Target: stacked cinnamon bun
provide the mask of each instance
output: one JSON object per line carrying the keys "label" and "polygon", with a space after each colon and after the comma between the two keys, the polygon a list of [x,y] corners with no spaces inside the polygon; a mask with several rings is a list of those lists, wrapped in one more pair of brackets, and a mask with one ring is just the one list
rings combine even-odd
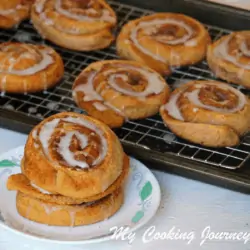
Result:
{"label": "stacked cinnamon bun", "polygon": [[91,224],[101,221],[108,218],[117,212],[123,204],[124,194],[124,187],[129,171],[129,159],[124,152],[118,139],[108,126],[90,117],[78,114],[65,112],[47,118],[34,128],[30,134],[27,141],[21,168],[23,173],[10,176],[7,185],[9,190],[17,190],[16,204],[19,214],[28,219],[37,222],[50,225],[63,226],[75,226]]}

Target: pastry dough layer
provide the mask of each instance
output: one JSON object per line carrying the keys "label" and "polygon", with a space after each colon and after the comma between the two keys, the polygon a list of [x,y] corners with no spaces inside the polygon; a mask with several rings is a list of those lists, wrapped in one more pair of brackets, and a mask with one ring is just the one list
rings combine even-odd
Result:
{"label": "pastry dough layer", "polygon": [[85,202],[90,202],[102,199],[104,197],[112,193],[119,188],[124,185],[129,173],[129,159],[126,155],[124,158],[124,163],[123,170],[121,174],[114,183],[109,186],[108,189],[103,192],[93,196],[87,197],[83,199],[69,197],[54,193],[51,193],[45,190],[43,190],[39,187],[33,184],[25,175],[21,174],[12,175],[8,178],[7,187],[9,190],[13,190],[18,191],[30,197],[38,199],[47,202],[51,203],[55,203],[59,205],[76,205],[81,204]]}
{"label": "pastry dough layer", "polygon": [[78,205],[59,205],[39,200],[26,195],[20,192],[18,192],[16,200],[16,204],[18,212],[23,217],[36,222],[48,225],[59,226],[77,226],[93,224],[104,220],[109,218],[119,210],[123,203],[124,198],[124,194],[122,189],[118,189],[113,193],[96,202],[89,203]]}

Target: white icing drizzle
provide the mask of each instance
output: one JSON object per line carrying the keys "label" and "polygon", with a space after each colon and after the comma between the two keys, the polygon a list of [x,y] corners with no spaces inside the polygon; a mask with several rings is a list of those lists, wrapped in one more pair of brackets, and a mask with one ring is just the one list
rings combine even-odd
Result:
{"label": "white icing drizzle", "polygon": [[27,92],[28,87],[27,89],[28,83],[27,79],[23,79],[24,93],[24,95],[27,95],[28,90]]}
{"label": "white icing drizzle", "polygon": [[[207,83],[201,83],[197,85],[196,84],[196,89],[191,92],[186,92],[185,95],[189,100],[192,103],[196,106],[198,106],[192,111],[197,112],[199,107],[200,108],[201,108],[221,113],[235,113],[243,109],[246,103],[246,98],[244,94],[230,86],[225,84],[218,84],[210,82],[205,82]],[[231,109],[219,108],[210,105],[206,105],[202,103],[199,99],[199,94],[202,87],[208,86],[209,85],[215,86],[221,89],[228,90],[232,92],[237,96],[239,100],[237,106]],[[164,110],[168,111],[169,115],[178,120],[184,121],[184,119],[178,106],[177,103],[179,97],[187,88],[188,87],[183,87],[179,92],[174,95],[171,96],[169,101],[168,103],[164,105]],[[225,103],[228,101],[226,100],[223,102]]]}
{"label": "white icing drizzle", "polygon": [[[121,69],[129,69],[134,70],[142,75],[148,82],[146,87],[144,91],[140,92],[133,91],[131,90],[127,90],[123,88],[119,87],[119,86],[115,80],[116,77],[121,77],[122,75],[120,74],[112,74],[108,79],[108,84],[113,88],[119,92],[126,95],[136,97],[144,97],[148,96],[152,94],[158,94],[162,92],[162,91],[165,87],[165,83],[159,78],[158,74],[149,71],[138,67],[125,66]],[[128,79],[127,75],[123,75],[123,81]]]}
{"label": "white icing drizzle", "polygon": [[[172,45],[184,44],[187,43],[192,36],[193,34],[193,29],[188,25],[181,21],[173,19],[166,18],[164,19],[158,19],[147,21],[145,21],[140,23],[131,31],[130,38],[133,42],[135,46],[145,54],[157,60],[164,62],[166,62],[166,59],[162,57],[158,54],[156,54],[150,51],[144,47],[140,44],[137,38],[137,34],[140,29],[144,29],[153,26],[151,27],[168,24],[172,24],[177,25],[182,27],[186,30],[187,34],[180,38],[176,38],[175,40],[168,41],[161,39],[157,39],[161,42],[165,44]],[[195,46],[196,44],[194,39],[191,39],[192,43],[188,43],[188,46]]]}
{"label": "white icing drizzle", "polygon": [[76,91],[81,91],[85,93],[85,95],[83,99],[84,101],[88,101],[97,100],[101,101],[103,100],[101,96],[94,90],[93,83],[94,79],[96,75],[96,72],[91,72],[87,80],[87,83],[83,85],[79,85],[75,90]]}
{"label": "white icing drizzle", "polygon": [[35,8],[38,13],[42,13],[42,12],[44,8],[45,2],[48,0],[38,0],[40,1],[36,1],[35,6]]}
{"label": "white icing drizzle", "polygon": [[27,7],[28,6],[20,5],[20,4],[15,7],[17,8],[9,9],[0,9],[0,15],[5,16],[12,15],[10,14],[15,14],[17,10],[22,9],[26,9]]}
{"label": "white icing drizzle", "polygon": [[121,109],[116,108],[116,107],[108,102],[104,102],[104,104],[118,114],[125,118],[126,121],[127,119],[124,113],[124,107]]}
{"label": "white icing drizzle", "polygon": [[[231,35],[224,39],[218,46],[214,48],[214,54],[215,56],[223,59],[234,64],[235,65],[243,69],[250,70],[250,64],[243,64],[238,61],[236,57],[230,55],[228,51],[228,47],[229,43],[233,36]],[[240,45],[240,49],[242,53],[246,56],[250,56],[250,50],[248,50],[245,39]]]}
{"label": "white icing drizzle", "polygon": [[30,183],[31,186],[40,192],[44,194],[51,194],[51,193],[39,187],[33,183]]}
{"label": "white icing drizzle", "polygon": [[[96,203],[96,201],[92,202],[84,203],[83,204],[75,206],[71,208],[67,211],[63,205],[53,205],[42,203],[41,204],[46,214],[49,216],[54,212],[59,211],[63,211],[63,210],[68,212],[70,224],[70,227],[74,227],[75,225],[75,221],[77,213],[77,212],[81,212],[86,207],[91,206],[91,205]],[[109,209],[111,209],[113,208],[109,206]],[[103,203],[100,204],[103,206]],[[113,197],[114,196],[110,197],[113,198]],[[105,209],[107,209],[106,206]]]}
{"label": "white icing drizzle", "polygon": [[[81,118],[66,117],[68,118],[57,118],[50,121],[46,123],[41,127],[39,135],[32,134],[35,140],[38,136],[44,151],[45,155],[50,159],[49,148],[49,143],[51,136],[56,128],[60,121],[64,122],[68,122],[80,125],[88,128],[89,129],[94,131],[99,137],[101,141],[101,145],[99,155],[93,162],[92,165],[97,165],[103,161],[106,155],[107,151],[107,143],[106,139],[103,134],[104,133],[93,124]],[[75,167],[77,166],[81,168],[86,168],[90,166],[86,162],[75,160],[73,153],[69,149],[70,143],[73,136],[75,135],[80,142],[83,150],[88,144],[88,140],[87,136],[77,131],[65,131],[65,135],[61,139],[58,146],[58,151],[67,164],[71,167]],[[87,157],[87,152],[86,155]]]}
{"label": "white icing drizzle", "polygon": [[[37,63],[33,66],[30,67],[26,69],[18,70],[14,70],[13,68],[15,63],[17,63],[20,58],[16,59],[12,58],[12,54],[10,51],[10,57],[6,58],[6,60],[4,61],[10,61],[10,65],[8,69],[9,70],[4,70],[2,66],[1,68],[1,64],[5,62],[2,62],[0,62],[0,73],[7,74],[17,75],[21,76],[32,75],[45,69],[54,62],[54,60],[51,56],[49,51],[45,49],[44,50],[40,50],[42,56],[42,60],[38,63]],[[27,57],[27,56],[26,52],[25,55],[22,55],[21,53],[20,57],[23,58],[23,56]],[[34,50],[30,49],[32,50],[28,50],[30,54]],[[28,49],[27,47],[29,46],[26,46],[27,50]]]}
{"label": "white icing drizzle", "polygon": [[130,40],[127,39],[123,42],[126,44],[130,44]]}
{"label": "white icing drizzle", "polygon": [[[86,12],[90,14],[97,14],[98,12],[94,9],[90,9],[92,8],[86,10]],[[73,10],[73,9],[72,8],[72,10]]]}
{"label": "white icing drizzle", "polygon": [[[229,90],[235,94],[238,97],[239,101],[236,107],[231,109],[219,108],[212,106],[203,104],[199,99],[200,88],[205,85],[213,85],[215,86],[216,84],[211,83],[208,83],[204,84],[200,84],[202,85],[199,89],[193,90],[195,91],[185,93],[185,95],[189,100],[191,102],[198,107],[217,112],[224,113],[234,113],[239,111],[244,107],[246,103],[246,99],[245,95],[241,93],[241,92],[234,88],[225,84],[224,84],[218,87],[225,90]],[[225,104],[227,101],[228,100],[225,100]]]}
{"label": "white icing drizzle", "polygon": [[74,154],[75,153],[71,152],[69,147],[70,143],[72,140],[73,136],[76,136],[79,141],[80,141],[82,149],[84,149],[88,144],[88,138],[84,135],[76,131],[72,132],[67,132],[65,136],[61,137],[58,147],[58,151],[66,160],[67,158],[67,164],[68,164],[73,167],[76,166],[83,168],[89,167],[87,166],[89,165],[85,162],[80,161],[75,159]]}
{"label": "white icing drizzle", "polygon": [[247,46],[245,39],[240,45],[240,49],[243,54],[250,57],[250,51]]}
{"label": "white icing drizzle", "polygon": [[101,151],[99,155],[95,160],[93,163],[93,165],[97,165],[101,162],[102,162],[106,155],[107,151],[107,142],[104,136],[102,131],[99,129],[93,124],[87,121],[80,118],[73,118],[67,117],[69,118],[65,118],[62,120],[78,124],[86,127],[94,131],[99,136],[101,140],[101,144],[102,146]]}
{"label": "white icing drizzle", "polygon": [[93,105],[96,109],[100,111],[104,111],[108,109],[107,108],[106,106],[99,102],[95,102],[94,104],[93,102]]}
{"label": "white icing drizzle", "polygon": [[56,0],[55,4],[55,8],[57,12],[69,18],[79,21],[86,21],[90,22],[95,21],[103,21],[112,22],[115,20],[114,17],[111,16],[109,11],[105,9],[102,12],[102,16],[97,18],[91,17],[86,16],[82,15],[75,14],[62,8],[61,5],[61,0]]}
{"label": "white icing drizzle", "polygon": [[6,88],[7,78],[7,76],[4,76],[2,79],[1,84],[1,88],[2,90],[1,95],[4,96]]}
{"label": "white icing drizzle", "polygon": [[[29,205],[26,211],[26,217],[29,218],[30,212],[32,208],[32,207],[33,206]],[[24,232],[26,229],[24,224],[23,227]]]}
{"label": "white icing drizzle", "polygon": [[5,9],[1,10],[0,11],[0,15],[5,16],[13,14],[16,12],[16,9],[9,9],[3,10]]}
{"label": "white icing drizzle", "polygon": [[53,120],[48,122],[44,124],[40,131],[39,136],[39,140],[40,140],[44,151],[47,156],[49,156],[49,141],[51,137],[52,133],[53,135],[54,130],[57,126],[60,120],[59,119],[55,119]]}
{"label": "white icing drizzle", "polygon": [[[88,15],[82,14],[76,14],[72,12],[75,9],[67,10],[63,9],[61,0],[55,0],[55,2],[54,7],[57,12],[58,13],[68,18],[83,22],[94,22],[98,21],[111,22],[115,22],[115,17],[112,16],[111,12],[107,9],[103,9],[100,17],[89,17]],[[47,17],[45,8],[44,7],[47,0],[40,0],[42,1],[37,1],[35,8],[41,19],[48,25],[53,25],[54,21]],[[94,8],[90,8],[86,10],[86,14],[96,14],[97,12]],[[72,30],[67,31],[72,34],[79,34],[80,31],[74,27],[72,27]]]}
{"label": "white icing drizzle", "polygon": [[192,39],[190,40],[186,42],[185,41],[185,46],[192,47],[197,46],[198,42],[197,39]]}
{"label": "white icing drizzle", "polygon": [[43,12],[40,14],[40,18],[44,21],[45,24],[49,26],[54,24],[53,20],[51,20],[51,19],[47,17],[45,12]]}
{"label": "white icing drizzle", "polygon": [[174,118],[178,120],[184,121],[184,119],[180,110],[178,107],[177,102],[179,98],[180,94],[181,95],[185,89],[183,89],[183,91],[179,91],[179,92],[173,95],[172,94],[168,102],[165,106],[165,110],[169,112],[167,113]]}
{"label": "white icing drizzle", "polygon": [[45,71],[41,76],[42,78],[44,88],[44,92],[48,91],[47,90],[47,75]]}
{"label": "white icing drizzle", "polygon": [[180,79],[176,80],[172,86],[174,89],[181,87],[181,86],[186,84],[187,83],[192,81],[192,79]]}
{"label": "white icing drizzle", "polygon": [[37,129],[33,129],[32,134],[33,139],[36,139],[37,137]]}
{"label": "white icing drizzle", "polygon": [[73,227],[74,227],[76,214],[76,211],[71,211],[69,212],[70,220],[70,226]]}
{"label": "white icing drizzle", "polygon": [[48,205],[50,204],[41,203],[42,207],[44,208],[45,212],[47,215],[51,215],[53,212],[57,211],[62,210],[62,207],[58,206]]}
{"label": "white icing drizzle", "polygon": [[[96,90],[95,90],[93,85],[95,78],[98,74],[98,72],[90,72],[87,77],[87,83],[79,84],[73,91],[73,95],[76,99],[76,93],[80,92],[84,93],[83,101],[87,102],[90,101],[102,101],[102,105],[100,102],[96,102],[93,104],[96,109],[100,111],[104,111],[106,106],[125,118],[124,110],[125,106],[123,109],[119,109],[110,103],[119,96],[119,93],[137,98],[142,99],[152,94],[158,94],[162,92],[166,86],[165,82],[160,79],[158,74],[154,72],[151,72],[145,69],[129,65],[121,65],[123,66],[116,65],[112,65],[116,69],[111,69],[104,72],[103,73],[107,78],[108,83],[100,94],[99,93],[98,86]],[[144,78],[148,81],[146,87],[143,92],[138,92],[131,90],[127,90],[120,87],[117,83],[116,79],[120,78],[124,81],[128,81],[128,76],[123,73],[124,71],[124,69],[133,70],[139,73]],[[117,95],[114,95],[111,100],[108,101],[103,99],[102,94],[110,87],[117,91]],[[123,71],[123,72],[119,72],[119,70]]]}

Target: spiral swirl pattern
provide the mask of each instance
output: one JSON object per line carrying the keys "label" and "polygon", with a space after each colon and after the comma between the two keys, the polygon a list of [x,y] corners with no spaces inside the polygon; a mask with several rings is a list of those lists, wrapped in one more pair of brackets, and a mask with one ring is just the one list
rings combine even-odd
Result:
{"label": "spiral swirl pattern", "polygon": [[34,25],[40,34],[49,40],[61,46],[76,50],[92,50],[108,46],[114,38],[112,34],[112,29],[116,24],[116,16],[114,12],[104,0],[86,0],[82,1],[66,0],[37,0],[32,10],[32,18]]}
{"label": "spiral swirl pattern", "polygon": [[[77,79],[73,87],[73,95],[78,105],[85,109],[94,116],[98,112],[105,116],[105,112],[108,112],[120,117],[124,120],[142,118],[157,113],[161,104],[166,101],[169,94],[169,90],[164,80],[160,75],[146,67],[134,62],[114,60],[116,61],[108,61],[93,63],[83,71]],[[99,115],[97,118],[105,122]],[[132,107],[136,112],[131,112]],[[142,113],[140,113],[140,109],[144,109]]]}
{"label": "spiral swirl pattern", "polygon": [[68,197],[84,199],[104,192],[116,181],[123,171],[124,159],[124,153],[121,145],[118,139],[112,131],[106,126],[93,118],[78,114],[65,112],[50,117],[46,119],[34,128],[27,141],[22,167],[23,173],[33,184],[51,193],[57,193]]}
{"label": "spiral swirl pattern", "polygon": [[[37,90],[36,91],[45,89],[56,82],[62,77],[63,71],[63,64],[62,60],[58,54],[52,49],[50,47],[38,45],[17,43],[2,43],[0,46],[0,76],[1,80],[0,89],[3,92],[7,91],[12,92],[28,92],[33,90]],[[33,82],[33,80],[37,80]]]}
{"label": "spiral swirl pattern", "polygon": [[51,55],[53,52],[53,50],[47,47],[40,47],[35,45],[27,44],[19,44],[0,44],[0,73],[4,74],[8,73],[14,75],[18,75],[23,76],[28,75],[32,75],[36,73],[45,69],[54,62],[53,58]]}
{"label": "spiral swirl pattern", "polygon": [[216,76],[233,83],[240,84],[246,87],[250,88],[250,82],[249,78],[250,74],[250,31],[242,31],[240,32],[235,32],[229,35],[224,36],[211,45],[209,47],[207,55],[208,64]]}
{"label": "spiral swirl pattern", "polygon": [[33,131],[34,141],[37,148],[41,147],[46,157],[56,165],[62,165],[68,167],[88,168],[100,164],[104,159],[107,153],[107,141],[102,132],[97,126],[81,118],[67,117],[61,119],[59,118],[53,119],[45,123],[38,131],[36,130]]}
{"label": "spiral swirl pattern", "polygon": [[250,32],[245,35],[243,33],[233,34],[229,36],[224,38],[221,42],[214,50],[214,52],[215,56],[232,63],[233,64],[243,69],[250,70],[250,66],[249,61],[244,61],[244,58],[250,58],[250,49],[249,45],[250,41]]}
{"label": "spiral swirl pattern", "polygon": [[[117,43],[118,53],[122,56],[129,59],[134,59],[146,63],[153,68],[161,72],[165,68],[166,74],[168,74],[170,70],[169,66],[181,66],[194,63],[202,59],[205,55],[205,51],[207,46],[210,41],[210,37],[204,27],[197,21],[184,15],[168,13],[162,13],[160,14],[156,14],[144,17],[130,22],[124,26],[118,38]],[[197,52],[194,57],[193,52]]]}
{"label": "spiral swirl pattern", "polygon": [[[49,13],[54,11],[60,15],[66,18],[72,19],[76,21],[83,22],[99,22],[101,21],[109,23],[115,22],[115,18],[109,10],[105,8],[101,1],[100,2],[92,0],[88,1],[83,1],[61,0],[41,0],[36,2],[36,9],[37,13],[39,13],[41,18],[49,25],[57,25],[60,27],[59,23],[56,18],[54,13]],[[68,30],[61,26],[62,30],[69,33],[75,34],[79,34],[82,32],[75,30],[73,26]]]}
{"label": "spiral swirl pattern", "polygon": [[239,140],[239,136],[247,132],[249,128],[250,115],[249,112],[250,108],[248,98],[239,91],[228,85],[220,82],[210,81],[195,81],[184,85],[174,91],[171,96],[167,104],[161,108],[161,114],[167,126],[176,134],[185,139],[201,144],[209,146],[223,146],[226,144],[233,145],[237,144]]}

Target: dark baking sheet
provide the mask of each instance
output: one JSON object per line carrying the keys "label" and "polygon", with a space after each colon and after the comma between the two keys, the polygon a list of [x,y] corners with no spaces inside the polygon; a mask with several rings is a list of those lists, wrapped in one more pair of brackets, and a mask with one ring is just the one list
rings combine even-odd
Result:
{"label": "dark baking sheet", "polygon": [[[234,148],[211,149],[192,144],[174,136],[164,125],[160,117],[157,115],[150,118],[138,121],[132,121],[125,124],[122,128],[115,130],[127,152],[149,163],[148,166],[214,184],[250,194],[250,170],[248,163],[250,148],[250,136],[246,135],[238,146]],[[65,65],[65,75],[63,80],[54,88],[45,92],[36,94],[16,95],[7,94],[0,97],[0,126],[18,131],[28,133],[33,126],[45,118],[61,111],[83,112],[75,106],[71,96],[72,83],[81,70],[93,61],[117,58],[114,45],[104,50],[92,52],[75,52],[60,48],[46,41],[45,43],[56,49],[63,57]],[[128,21],[150,13],[154,10],[180,12],[194,17],[205,23],[213,39],[217,39],[221,36],[227,34],[232,30],[243,29],[250,29],[250,16],[248,12],[205,2],[200,0],[166,1],[157,0],[144,2],[137,0],[127,0],[118,2],[109,2],[117,13],[119,20],[118,31],[121,26]],[[207,62],[203,61],[197,65],[175,70],[173,74],[166,79],[173,88],[181,82],[192,79],[215,79],[207,66]],[[0,30],[0,42],[9,41],[15,41],[39,43],[44,42],[28,21],[25,21],[17,28],[7,31]],[[245,94],[250,92],[242,89]]]}

